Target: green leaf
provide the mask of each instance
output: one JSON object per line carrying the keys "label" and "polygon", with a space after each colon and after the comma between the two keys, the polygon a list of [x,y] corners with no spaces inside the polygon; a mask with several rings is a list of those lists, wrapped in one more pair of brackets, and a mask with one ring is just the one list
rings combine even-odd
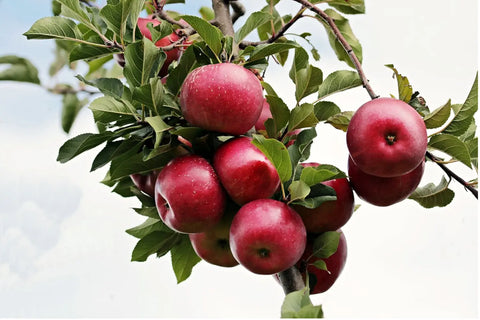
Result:
{"label": "green leaf", "polygon": [[443,152],[451,156],[455,159],[461,162],[467,166],[467,167],[471,168],[471,164],[470,153],[465,143],[458,138],[452,135],[448,134],[438,134],[431,137],[428,146]]}
{"label": "green leaf", "polygon": [[466,143],[466,144],[469,150],[471,161],[472,165],[478,170],[478,138],[473,138],[475,139],[469,140]]}
{"label": "green leaf", "polygon": [[156,207],[154,206],[150,207],[146,207],[138,208],[134,208],[134,211],[139,214],[144,216],[156,219],[160,219],[158,211]]}
{"label": "green leaf", "polygon": [[258,28],[261,25],[266,23],[272,19],[273,18],[270,14],[263,12],[253,12],[247,19],[247,20],[241,28],[236,32],[235,33],[234,39],[236,43],[240,43],[244,38],[254,30]]}
{"label": "green leaf", "polygon": [[135,88],[133,94],[133,99],[148,107],[152,111],[156,114],[160,114],[160,110],[162,106],[164,95],[163,86],[161,82],[161,79],[157,77],[158,78],[151,78],[149,83],[139,88]]}
{"label": "green leaf", "polygon": [[357,72],[351,71],[342,70],[338,70],[328,75],[327,77],[319,87],[318,94],[318,99],[323,99],[328,96],[332,94],[350,89],[356,87],[361,86],[362,82]]}
{"label": "green leaf", "polygon": [[152,128],[154,129],[156,136],[154,147],[155,149],[159,146],[163,136],[163,133],[171,128],[171,126],[165,123],[160,116],[156,116],[154,117],[147,117],[146,116],[145,121],[149,123]]}
{"label": "green leaf", "polygon": [[266,92],[266,94],[271,96],[278,97],[277,93],[275,91],[271,85],[266,82],[262,81],[261,83],[263,88]]}
{"label": "green leaf", "polygon": [[478,109],[478,72],[477,74],[474,83],[468,96],[466,100],[463,105],[456,109],[454,109],[455,115],[453,119],[447,127],[442,131],[445,133],[451,134],[455,136],[459,136],[465,132],[469,127],[474,115]]}
{"label": "green leaf", "polygon": [[87,102],[87,99],[79,100],[76,94],[64,94],[62,101],[63,105],[62,109],[61,118],[62,128],[64,132],[69,133],[75,119],[79,112]]}
{"label": "green leaf", "polygon": [[144,237],[138,241],[132,253],[131,261],[140,261],[138,262],[146,261],[149,256],[153,254],[158,253],[164,254],[172,249],[178,241],[179,235],[171,231],[155,231],[148,234]]}
{"label": "green leaf", "polygon": [[81,33],[78,28],[74,21],[66,18],[57,16],[42,18],[36,21],[28,31],[23,34],[28,39],[56,39],[74,41],[83,41]]}
{"label": "green leaf", "polygon": [[123,84],[119,79],[113,78],[102,78],[94,79],[89,81],[82,76],[77,74],[76,78],[88,85],[93,86],[99,89],[103,94],[117,98],[121,98],[123,94],[124,89]]}
{"label": "green leaf", "polygon": [[290,132],[296,129],[309,127],[313,127],[319,122],[315,115],[314,110],[314,105],[307,103],[298,106],[294,108],[291,112],[290,118],[288,126],[288,131]]}
{"label": "green leaf", "polygon": [[135,117],[139,120],[139,116],[134,107],[127,101],[123,99],[117,99],[111,96],[105,96],[96,99],[91,103],[89,107],[94,113],[94,117],[96,122],[100,122],[107,123],[113,121],[119,120],[123,116],[131,116]]}
{"label": "green leaf", "polygon": [[292,292],[286,295],[281,308],[281,318],[323,318],[323,313],[321,305],[317,306],[314,306],[311,301],[309,295],[309,289],[310,288],[306,287],[300,290]]}
{"label": "green leaf", "polygon": [[340,238],[341,233],[336,231],[328,231],[321,234],[315,238],[313,246],[313,255],[319,258],[324,259],[329,257],[334,254],[337,250]]}
{"label": "green leaf", "polygon": [[92,23],[90,18],[86,11],[80,6],[80,1],[76,0],[56,0],[62,4],[61,9],[61,13],[63,16],[71,18],[78,21],[82,23],[90,29],[95,31],[95,32],[99,33],[94,24]]}
{"label": "green leaf", "polygon": [[397,80],[399,99],[407,103],[409,103],[412,97],[413,91],[413,90],[411,86],[407,77],[401,75],[394,66],[393,64],[384,65],[394,71],[394,74]]}
{"label": "green leaf", "polygon": [[329,5],[337,9],[341,12],[348,14],[361,14],[365,13],[365,7],[364,0],[347,0],[349,1],[341,0],[330,0],[326,1],[316,1],[313,3],[318,2],[325,2]]}
{"label": "green leaf", "polygon": [[[326,9],[325,12],[328,15],[334,20],[340,32],[352,48],[360,63],[362,62],[362,49],[361,45],[359,41],[354,34],[347,19],[334,10],[330,9]],[[329,26],[320,18],[320,17],[316,17],[325,27],[327,31],[329,39],[330,44],[336,54],[338,59],[347,63],[350,67],[354,68],[354,65],[350,58],[350,57]]]}
{"label": "green leaf", "polygon": [[323,270],[328,272],[328,269],[326,264],[324,260],[320,259],[316,260],[312,263],[310,264],[316,267],[318,269]]}
{"label": "green leaf", "polygon": [[252,143],[258,148],[259,148],[275,167],[279,175],[281,181],[284,182],[288,181],[292,175],[292,168],[289,154],[284,144],[277,140],[272,138],[266,138],[261,135],[254,134]]}
{"label": "green leaf", "polygon": [[450,115],[451,109],[451,100],[449,100],[446,104],[434,110],[423,118],[427,129],[437,128],[443,125],[448,119]]}
{"label": "green leaf", "polygon": [[316,136],[316,131],[314,127],[309,129],[305,129],[300,132],[297,136],[293,145],[289,146],[288,149],[292,165],[292,170],[295,171],[298,163],[304,161],[309,158],[310,154],[310,150],[313,140]]}
{"label": "green leaf", "polygon": [[68,140],[60,147],[58,156],[57,157],[57,161],[64,163],[72,159],[78,155],[99,145],[110,139],[114,134],[106,130],[106,132],[97,134],[89,133],[82,134]]}
{"label": "green leaf", "polygon": [[345,178],[347,176],[342,171],[335,167],[331,165],[320,165],[316,167],[304,167],[301,173],[300,180],[307,184],[308,186],[312,186],[325,181],[333,179]]}
{"label": "green leaf", "polygon": [[2,68],[0,71],[0,81],[12,81],[27,82],[36,84],[40,84],[40,81],[38,77],[38,71],[36,67],[27,59],[16,56],[10,55],[0,56],[0,64],[9,64],[10,66],[4,69]]}
{"label": "green leaf", "polygon": [[149,79],[157,76],[162,65],[166,58],[166,54],[157,48],[151,41],[144,37],[143,39],[127,46],[125,50],[125,60],[126,62],[124,70],[124,75],[131,87],[139,87],[148,83],[149,83]]}
{"label": "green leaf", "polygon": [[207,21],[213,20],[215,18],[215,14],[211,7],[202,6],[199,10],[199,12],[203,19]]}
{"label": "green leaf", "polygon": [[90,61],[96,59],[103,58],[111,56],[116,53],[121,53],[118,49],[109,48],[98,46],[86,44],[82,43],[74,48],[70,53],[69,58],[70,63],[75,61],[82,60]]}
{"label": "green leaf", "polygon": [[282,129],[287,125],[290,118],[290,111],[287,105],[283,101],[280,97],[269,95],[265,97],[270,106],[270,110],[272,114],[273,120],[267,120],[266,126],[267,132],[269,137],[277,137]]}
{"label": "green leaf", "polygon": [[426,208],[440,207],[444,207],[448,205],[453,199],[455,195],[453,191],[448,188],[449,182],[443,176],[440,184],[436,187],[432,182],[423,187],[417,188],[408,198],[417,202],[422,206]]}
{"label": "green leaf", "polygon": [[202,38],[214,53],[218,56],[222,49],[222,41],[223,35],[221,31],[216,27],[212,25],[207,21],[198,17],[189,15],[183,15],[181,18],[185,20],[189,24],[193,27]]}
{"label": "green leaf", "polygon": [[328,119],[330,117],[341,112],[340,108],[334,103],[329,101],[320,101],[314,105],[314,111],[316,118],[320,121],[324,121]]}
{"label": "green leaf", "polygon": [[303,206],[309,209],[313,209],[318,207],[323,203],[329,201],[333,201],[337,199],[335,190],[331,187],[320,183],[310,187],[311,191],[307,198],[300,200],[294,201],[293,204]]}
{"label": "green leaf", "polygon": [[91,172],[96,170],[102,167],[111,161],[114,156],[115,156],[117,151],[120,148],[121,144],[125,141],[108,141],[105,147],[98,153],[93,162],[90,170]]}
{"label": "green leaf", "polygon": [[169,90],[175,95],[179,92],[184,80],[189,73],[195,68],[196,64],[196,59],[194,49],[196,45],[191,45],[184,51],[177,67],[170,72],[167,81],[166,85]]}
{"label": "green leaf", "polygon": [[126,231],[128,234],[140,239],[153,232],[157,231],[170,232],[168,233],[173,232],[158,218],[154,218],[148,217],[146,221],[139,225],[133,228],[127,229]]}
{"label": "green leaf", "polygon": [[271,55],[287,51],[293,48],[299,47],[298,43],[291,41],[285,42],[278,42],[267,44],[263,44],[256,46],[254,50],[250,54],[248,61],[260,60]]}
{"label": "green leaf", "polygon": [[350,121],[354,113],[353,111],[344,111],[329,117],[325,122],[330,124],[337,129],[341,130],[345,132],[346,132]]}
{"label": "green leaf", "polygon": [[305,182],[301,181],[294,181],[289,185],[288,189],[290,194],[290,200],[291,202],[297,200],[302,200],[306,198],[310,192],[310,188]]}
{"label": "green leaf", "polygon": [[182,235],[182,241],[175,246],[171,249],[171,254],[172,266],[174,270],[177,279],[177,283],[180,283],[188,278],[191,274],[193,267],[202,260],[197,256],[190,242],[188,235]]}

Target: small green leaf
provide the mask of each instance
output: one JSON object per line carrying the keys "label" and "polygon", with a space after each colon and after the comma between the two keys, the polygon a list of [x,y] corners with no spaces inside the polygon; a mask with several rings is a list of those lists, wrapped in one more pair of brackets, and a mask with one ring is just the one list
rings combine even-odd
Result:
{"label": "small green leaf", "polygon": [[328,273],[328,269],[326,264],[324,260],[320,259],[316,260],[312,263],[310,264],[316,267],[317,269],[327,271]]}
{"label": "small green leaf", "polygon": [[113,97],[109,96],[105,96],[96,99],[91,103],[89,107],[94,113],[94,117],[96,122],[101,122],[106,123],[120,119],[123,116],[131,116],[135,117],[139,119],[139,115],[136,111],[134,107],[127,101],[123,99],[117,99]]}
{"label": "small green leaf", "polygon": [[105,147],[98,153],[93,162],[91,168],[91,172],[96,170],[104,166],[112,160],[123,141],[108,141]]}
{"label": "small green leaf", "polygon": [[61,14],[66,17],[71,18],[78,21],[82,23],[89,28],[95,31],[98,31],[91,21],[89,16],[85,10],[80,6],[80,1],[76,0],[56,0],[61,3]]}
{"label": "small green leaf", "polygon": [[432,136],[428,144],[429,147],[436,149],[445,153],[451,156],[455,159],[460,161],[468,167],[471,168],[471,164],[470,153],[465,143],[458,138],[452,135],[448,134],[438,134],[433,136]]}
{"label": "small green leaf", "polygon": [[78,155],[99,145],[110,139],[114,134],[111,132],[107,131],[99,134],[88,133],[82,134],[68,140],[60,147],[58,156],[57,157],[57,161],[64,163],[72,159]]}
{"label": "small green leaf", "polygon": [[164,122],[160,116],[156,116],[154,117],[147,117],[146,116],[145,121],[149,123],[150,125],[154,129],[156,136],[154,147],[155,149],[159,146],[163,136],[163,133],[171,128],[171,126],[170,126]]}
{"label": "small green leaf", "polygon": [[429,114],[424,117],[424,121],[427,129],[437,128],[443,125],[448,119],[450,115],[451,109],[451,100],[449,100],[446,104],[434,110]]}
{"label": "small green leaf", "polygon": [[92,60],[101,58],[112,57],[112,55],[116,53],[120,53],[121,52],[117,49],[103,47],[90,44],[83,44],[83,43],[73,48],[69,55],[69,62],[71,63],[80,60],[92,61]]}
{"label": "small green leaf", "polygon": [[314,105],[314,111],[316,118],[320,121],[324,121],[328,119],[330,117],[341,112],[341,110],[335,103],[328,101],[320,101]]}
{"label": "small green leaf", "polygon": [[292,204],[299,205],[303,206],[309,209],[313,209],[318,207],[323,203],[329,201],[334,201],[337,199],[335,190],[331,187],[320,183],[310,187],[311,191],[308,197],[302,200],[298,200],[293,202]]}
{"label": "small green leaf", "polygon": [[269,56],[275,54],[286,51],[299,46],[296,42],[290,41],[285,42],[278,42],[267,44],[263,44],[256,46],[254,50],[250,54],[249,61],[259,60]]}
{"label": "small green leaf", "polygon": [[199,10],[199,12],[203,19],[207,21],[213,20],[215,18],[215,14],[211,7],[202,6]]}
{"label": "small green leaf", "polygon": [[445,133],[450,134],[455,136],[459,136],[465,132],[469,127],[474,115],[478,109],[478,75],[477,73],[474,83],[468,96],[466,100],[463,105],[456,109],[454,109],[455,115],[453,119],[449,124],[443,131]]}
{"label": "small green leaf", "polygon": [[327,1],[314,1],[317,2],[325,2],[329,5],[337,9],[341,12],[348,14],[361,14],[365,13],[365,7],[364,0],[347,0],[349,1],[341,0],[329,0]]}
{"label": "small green leaf", "polygon": [[449,182],[443,176],[440,183],[437,187],[432,183],[427,184],[423,187],[417,188],[408,198],[417,202],[422,206],[426,208],[440,207],[444,207],[448,205],[453,199],[455,195],[453,191],[448,188]]}
{"label": "small green leaf", "polygon": [[154,206],[150,207],[135,208],[134,211],[139,214],[144,216],[156,219],[160,219],[158,211],[156,207]]}
{"label": "small green leaf", "polygon": [[274,96],[274,97],[278,97],[278,95],[275,91],[271,85],[266,82],[262,81],[262,86],[265,91],[266,91],[267,95]]}
{"label": "small green leaf", "polygon": [[158,115],[161,113],[161,109],[164,97],[163,86],[159,77],[149,79],[149,83],[140,87],[134,88],[133,99],[148,107],[151,111]]}
{"label": "small green leaf", "polygon": [[330,124],[337,129],[341,130],[345,132],[346,132],[351,119],[354,113],[353,111],[344,111],[329,117],[325,122]]}
{"label": "small green leaf", "polygon": [[272,19],[272,17],[270,14],[263,12],[253,12],[247,19],[247,20],[244,24],[235,34],[235,35],[234,39],[236,43],[240,43],[246,36],[261,25],[265,23],[266,23]]}
{"label": "small green leaf", "polygon": [[334,254],[337,250],[340,239],[341,233],[336,231],[328,231],[321,234],[315,238],[313,246],[313,255],[319,258],[324,259],[329,257]]}
{"label": "small green leaf", "polygon": [[131,87],[139,87],[149,83],[149,79],[157,76],[166,58],[166,54],[157,48],[151,41],[144,37],[143,39],[127,46],[124,54],[126,62],[124,70],[124,75]]}
{"label": "small green leaf", "polygon": [[292,165],[292,170],[296,170],[297,164],[300,162],[304,161],[309,158],[310,154],[310,150],[313,140],[316,136],[316,131],[314,127],[309,129],[305,129],[300,132],[297,136],[293,145],[289,146],[288,149]]}
{"label": "small green leaf", "polygon": [[287,105],[283,101],[280,97],[268,95],[266,97],[267,101],[270,106],[270,110],[272,114],[273,120],[274,121],[270,121],[271,125],[266,125],[267,132],[269,137],[277,137],[280,133],[280,131],[284,129],[288,122],[290,118],[290,111]]}
{"label": "small green leaf", "polygon": [[187,15],[183,15],[181,18],[183,19],[194,28],[197,32],[216,55],[219,55],[222,49],[222,41],[223,35],[221,31],[216,27],[212,25],[207,21],[201,18],[195,16]]}
{"label": "small green leaf", "polygon": [[266,138],[261,135],[254,134],[252,143],[258,148],[259,148],[275,167],[279,175],[281,181],[284,182],[288,181],[292,175],[292,168],[289,153],[284,144],[277,140],[272,138]]}
{"label": "small green leaf", "polygon": [[315,115],[314,110],[314,105],[307,103],[298,106],[294,108],[291,112],[290,118],[288,126],[288,131],[290,132],[296,129],[304,128],[309,127],[313,127],[319,122]]}
{"label": "small green leaf", "polygon": [[323,313],[321,305],[317,306],[314,306],[311,301],[309,296],[309,292],[308,286],[300,290],[292,292],[286,295],[281,308],[281,318],[323,318]]}
{"label": "small green leaf", "polygon": [[191,45],[184,51],[177,67],[170,72],[166,82],[166,86],[175,96],[179,91],[182,85],[184,80],[189,73],[197,66],[196,62],[195,51],[195,45]]}
{"label": "small green leaf", "polygon": [[474,169],[478,169],[478,138],[473,138],[475,139],[469,140],[466,143],[466,144],[469,150],[471,161],[472,165],[476,168]]}
{"label": "small green leaf", "polygon": [[172,266],[175,273],[177,279],[177,283],[180,283],[188,278],[191,274],[193,267],[202,260],[197,256],[194,250],[189,239],[188,235],[183,235],[181,241],[171,249],[171,254]]}
{"label": "small green leaf", "polygon": [[301,200],[305,199],[307,197],[310,192],[310,188],[307,184],[302,181],[294,181],[289,185],[288,189],[290,194],[290,201]]}
{"label": "small green leaf", "polygon": [[156,253],[159,254],[164,254],[172,249],[179,240],[179,234],[175,233],[171,231],[154,231],[142,238],[138,241],[132,253],[131,261],[137,261],[141,262],[146,261],[149,256]]}
{"label": "small green leaf", "polygon": [[171,232],[165,224],[158,218],[154,218],[148,217],[146,221],[145,221],[141,224],[135,227],[125,230],[128,234],[140,239],[151,233],[156,231]]}
{"label": "small green leaf", "polygon": [[36,67],[27,59],[11,55],[5,56],[0,56],[0,64],[9,64],[10,66],[0,71],[0,81],[12,81],[27,82],[36,84],[40,84],[40,81],[38,77],[38,71]]}
{"label": "small green leaf", "polygon": [[73,124],[75,119],[79,112],[87,102],[87,99],[79,100],[76,94],[66,94],[63,96],[62,103],[63,103],[61,116],[62,128],[68,134]]}
{"label": "small green leaf", "polygon": [[81,33],[78,28],[74,21],[70,20],[70,19],[58,16],[42,18],[36,21],[28,31],[23,34],[28,39],[56,39],[73,41],[77,41],[81,40],[83,41]]}
{"label": "small green leaf", "polygon": [[93,86],[99,89],[103,94],[117,98],[121,98],[123,94],[124,89],[123,84],[119,79],[113,78],[100,78],[94,79],[89,81],[82,76],[77,74],[76,78],[88,85]]}
{"label": "small green leaf", "polygon": [[319,87],[318,94],[318,99],[323,99],[328,96],[332,94],[350,89],[356,87],[361,86],[362,82],[357,72],[351,71],[342,70],[338,70],[328,75],[327,77]]}
{"label": "small green leaf", "polygon": [[312,186],[325,181],[333,179],[345,178],[347,176],[342,171],[335,167],[331,165],[320,165],[316,167],[304,167],[301,173],[300,179],[304,182],[309,186]]}
{"label": "small green leaf", "polygon": [[412,87],[409,82],[408,78],[400,74],[394,66],[393,64],[384,65],[394,71],[395,76],[397,80],[399,99],[407,103],[409,103],[412,97],[413,91]]}

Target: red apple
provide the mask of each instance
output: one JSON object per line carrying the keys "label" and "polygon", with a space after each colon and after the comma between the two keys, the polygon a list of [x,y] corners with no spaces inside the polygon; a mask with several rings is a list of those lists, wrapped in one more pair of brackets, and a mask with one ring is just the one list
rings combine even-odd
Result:
{"label": "red apple", "polygon": [[[165,77],[168,73],[168,68],[170,64],[174,61],[179,60],[184,50],[184,46],[179,46],[165,52],[167,56],[165,61],[159,73],[159,77]],[[158,20],[149,18],[138,18],[137,24],[141,34],[150,40],[152,40],[151,31],[147,28],[148,23],[152,23],[154,27],[162,23]],[[158,47],[166,47],[176,42],[181,38],[174,32],[166,37],[160,39],[154,44]],[[182,44],[186,45],[190,44],[189,42],[185,42]]]}
{"label": "red apple", "polygon": [[295,264],[300,258],[304,251],[306,243],[306,231],[300,216],[291,208],[285,203],[271,199],[259,199],[246,204],[238,211],[233,220],[230,230],[230,246],[233,254],[237,261],[251,272],[259,274],[274,274],[289,268]]}
{"label": "red apple", "polygon": [[223,186],[233,201],[238,204],[241,205],[256,199],[269,198],[275,193],[279,186],[280,180],[277,172],[274,166],[268,159],[256,146],[252,144],[252,139],[248,137],[239,137],[226,141],[215,153],[213,163],[214,168]]}
{"label": "red apple", "polygon": [[[333,201],[328,201],[313,209],[309,209],[298,205],[292,206],[295,211],[300,215],[306,227],[307,232],[312,233],[319,233],[327,231],[334,231],[345,225],[352,216],[354,209],[354,197],[353,192],[348,180],[345,178],[340,178],[322,182],[322,184],[332,187],[336,193],[337,199]],[[303,166],[317,166],[320,164],[314,163],[304,163]]]}
{"label": "red apple", "polygon": [[[189,234],[190,241],[194,249],[198,256],[207,262],[216,265],[226,267],[232,267],[238,265],[238,263],[233,256],[229,243],[229,236],[230,228],[235,212],[231,209],[227,209],[220,222],[212,228],[204,232]],[[235,206],[235,211],[238,210]]]}
{"label": "red apple", "polygon": [[349,157],[348,166],[348,171],[351,184],[357,195],[362,199],[376,206],[388,206],[406,199],[417,187],[421,180],[424,170],[425,162],[423,161],[412,171],[406,174],[396,177],[391,177],[387,178],[374,176],[361,171],[355,163]]}
{"label": "red apple", "polygon": [[[339,230],[340,236],[338,246],[336,252],[327,258],[323,259],[327,267],[327,271],[320,269],[312,264],[321,259],[312,255],[313,251],[313,242],[307,242],[307,247],[301,259],[297,265],[303,273],[305,281],[305,273],[309,272],[309,280],[310,294],[315,294],[325,292],[334,284],[344,268],[347,256],[347,245],[344,233]],[[306,265],[306,272],[304,271]]]}
{"label": "red apple", "polygon": [[135,186],[141,191],[151,196],[152,197],[154,197],[154,193],[156,180],[158,175],[158,171],[154,171],[150,173],[145,175],[143,174],[133,174],[129,176],[132,180]]}
{"label": "red apple", "polygon": [[347,132],[347,144],[352,160],[363,172],[380,177],[393,177],[405,174],[415,169],[423,161],[427,146],[427,134],[426,127],[422,118],[411,106],[404,102],[393,98],[379,98],[363,104],[355,113],[350,122]]}
{"label": "red apple", "polygon": [[221,63],[202,66],[192,71],[186,78],[183,84],[180,95],[180,104],[182,112],[186,120],[193,125],[208,130],[234,135],[244,134],[254,126],[261,112],[264,99],[261,84],[252,72],[238,65],[231,63]]}
{"label": "red apple", "polygon": [[186,233],[192,233],[203,232],[216,225],[220,220],[224,211],[226,202],[226,197],[218,178],[209,162],[205,159],[197,155],[184,155],[170,161],[161,171],[158,176],[155,186],[155,198],[156,204],[160,217],[166,225],[177,232]]}
{"label": "red apple", "polygon": [[272,118],[272,114],[270,110],[270,106],[267,101],[268,100],[264,99],[262,107],[262,111],[261,111],[260,115],[255,124],[255,130],[257,131],[261,131],[261,130],[265,131],[266,129],[265,124],[264,124],[267,119]]}

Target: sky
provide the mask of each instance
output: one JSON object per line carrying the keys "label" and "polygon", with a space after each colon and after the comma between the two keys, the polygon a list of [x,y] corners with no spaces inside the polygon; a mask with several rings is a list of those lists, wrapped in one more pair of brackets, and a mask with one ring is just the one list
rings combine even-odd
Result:
{"label": "sky", "polygon": [[[168,255],[161,259],[150,258],[144,263],[130,262],[130,254],[137,240],[124,231],[144,221],[131,208],[139,205],[135,200],[121,198],[99,183],[106,171],[88,172],[95,153],[87,153],[65,164],[55,162],[58,149],[66,139],[84,132],[94,132],[93,119],[88,109],[83,109],[69,136],[63,133],[60,124],[61,99],[38,86],[11,82],[0,82],[0,272],[0,317],[139,317],[198,318],[223,317],[246,318],[278,318],[284,292],[272,277],[252,274],[240,266],[228,269],[199,262],[188,280],[177,286]],[[356,203],[362,205],[343,229],[348,245],[347,263],[341,276],[328,292],[311,297],[315,303],[322,303],[326,318],[476,318],[478,314],[478,202],[456,182],[451,183],[456,195],[451,206],[427,210],[410,200],[385,208],[375,207],[356,198]],[[478,5],[476,0],[398,1],[366,1],[367,14],[350,18],[353,30],[362,43],[365,71],[375,92],[382,96],[398,93],[392,72],[383,65],[393,63],[424,96],[432,109],[450,100],[461,104],[468,95],[478,64]],[[37,19],[50,15],[50,0],[0,1],[0,55],[15,54],[29,59],[39,68],[41,81],[48,87],[58,80],[73,82],[74,73],[63,72],[53,81],[48,78],[48,67],[53,59],[53,43],[49,41],[27,41],[22,35]],[[310,160],[325,163],[331,163],[346,171],[347,153],[344,133],[325,125],[320,125]],[[311,19],[303,19],[291,32],[309,31],[322,59],[316,64],[327,74],[339,68],[348,69],[345,64],[337,61],[328,44],[324,30]],[[266,79],[290,106],[294,103],[294,90],[288,81],[279,81],[289,71],[274,65],[266,74]],[[370,98],[364,89],[358,88],[331,97],[343,110],[355,110]],[[442,173],[435,165],[428,163],[422,184],[440,181]],[[187,8],[175,4],[171,9],[191,14],[210,1],[186,0]],[[292,1],[282,0],[280,4],[281,13],[296,12],[299,7]],[[462,165],[453,165],[453,169],[469,180],[475,175]],[[257,11],[265,2],[244,0],[249,12]]]}

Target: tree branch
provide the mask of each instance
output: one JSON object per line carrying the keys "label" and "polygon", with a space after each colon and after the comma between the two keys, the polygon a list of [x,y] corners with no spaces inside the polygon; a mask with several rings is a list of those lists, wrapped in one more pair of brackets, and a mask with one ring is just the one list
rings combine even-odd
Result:
{"label": "tree branch", "polygon": [[246,13],[246,10],[243,4],[238,0],[230,0],[230,5],[233,10],[233,14],[231,18],[232,22],[233,23],[234,23],[242,16]]}
{"label": "tree branch", "polygon": [[229,0],[212,0],[212,5],[215,15],[215,25],[221,30],[224,35],[229,36],[234,36],[234,31],[229,9]]}
{"label": "tree branch", "polygon": [[272,43],[284,35],[287,30],[296,22],[301,18],[303,17],[303,13],[308,8],[302,7],[297,13],[290,21],[283,25],[281,29],[269,39],[262,41],[253,42],[247,41],[242,41],[239,45],[241,49],[243,49],[249,46],[256,46],[261,44]]}
{"label": "tree branch", "polygon": [[428,151],[426,153],[426,157],[437,164],[447,175],[448,177],[452,178],[461,184],[469,191],[478,199],[478,190],[476,189],[467,182],[460,177],[451,170],[443,163],[438,158]]}
{"label": "tree branch", "polygon": [[305,286],[302,276],[299,270],[294,266],[292,266],[292,267],[279,273],[278,274],[279,280],[282,287],[286,295],[292,292],[300,290],[304,288]]}
{"label": "tree branch", "polygon": [[321,17],[328,25],[331,29],[334,34],[335,34],[336,38],[341,44],[349,56],[357,71],[361,79],[363,86],[367,91],[371,98],[372,99],[380,97],[376,95],[370,85],[357,56],[355,54],[352,48],[343,36],[332,18],[323,11],[306,0],[293,0],[299,3],[306,8],[312,11]]}

